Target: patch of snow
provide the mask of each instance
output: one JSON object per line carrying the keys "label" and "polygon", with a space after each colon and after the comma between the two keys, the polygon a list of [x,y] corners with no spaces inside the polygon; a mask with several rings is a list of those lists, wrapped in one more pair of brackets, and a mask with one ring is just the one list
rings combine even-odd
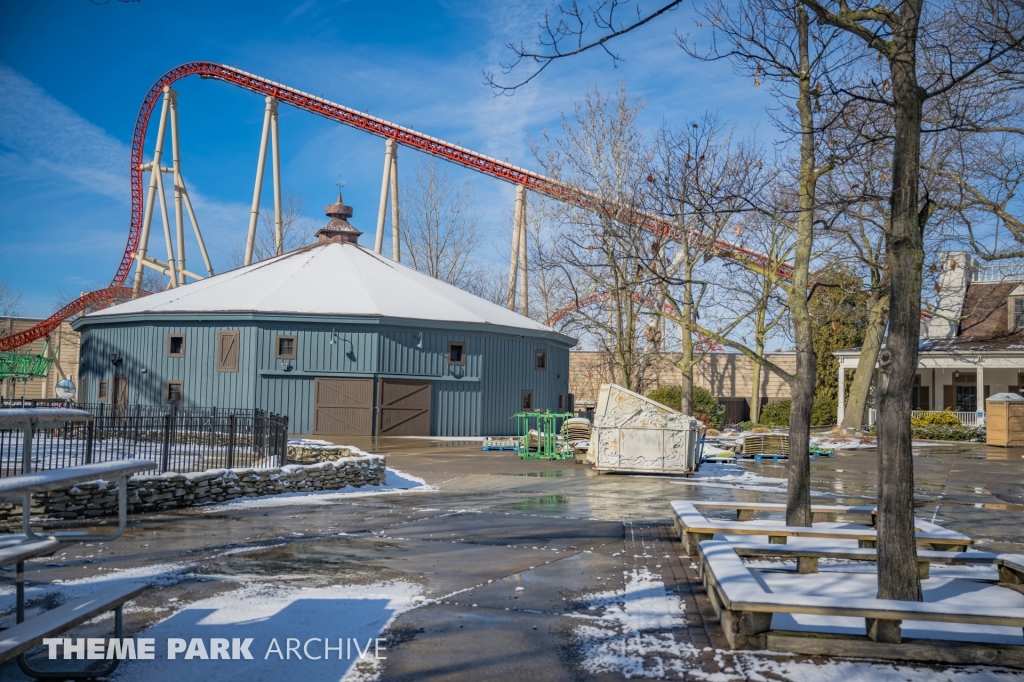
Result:
{"label": "patch of snow", "polygon": [[485,437],[479,436],[450,437],[428,436],[390,436],[390,438],[403,439],[412,439],[429,440],[447,442],[459,442],[463,441],[474,442],[481,442],[485,440]]}
{"label": "patch of snow", "polygon": [[[143,679],[153,682],[175,682],[188,678],[200,678],[205,682],[243,679],[249,682],[273,682],[290,678],[307,682],[370,679],[379,677],[381,661],[373,660],[373,643],[396,616],[422,603],[420,586],[402,581],[367,585],[339,585],[319,588],[248,583],[228,592],[191,603],[137,636],[156,638],[156,660],[125,661],[110,679],[123,681]],[[207,642],[213,638],[253,638],[249,650],[254,660],[184,660],[180,653],[174,661],[167,658],[167,638],[202,638]],[[285,658],[289,638],[299,642],[289,658]],[[351,640],[358,641],[363,651],[371,647],[362,661]],[[324,659],[324,639],[328,639],[332,648],[329,661]],[[271,643],[276,639],[282,655],[275,654]],[[340,653],[332,649],[340,644],[342,649]],[[301,651],[308,642],[308,651]]]}
{"label": "patch of snow", "polygon": [[329,505],[356,497],[381,494],[399,494],[407,492],[432,492],[437,490],[437,486],[427,485],[424,479],[388,467],[385,485],[376,486],[366,485],[359,487],[348,486],[340,489],[309,492],[297,492],[251,498],[240,498],[229,502],[196,508],[204,512],[219,512],[228,510],[255,509],[301,505]]}
{"label": "patch of snow", "polygon": [[668,676],[680,677],[692,667],[689,661],[698,655],[692,645],[676,642],[671,629],[685,627],[684,606],[681,597],[667,594],[660,577],[650,573],[646,567],[639,567],[625,574],[624,589],[596,594],[584,601],[588,609],[604,609],[604,613],[597,618],[576,614],[583,621],[572,630],[583,653],[583,667],[592,674],[617,673],[630,677],[664,678]]}

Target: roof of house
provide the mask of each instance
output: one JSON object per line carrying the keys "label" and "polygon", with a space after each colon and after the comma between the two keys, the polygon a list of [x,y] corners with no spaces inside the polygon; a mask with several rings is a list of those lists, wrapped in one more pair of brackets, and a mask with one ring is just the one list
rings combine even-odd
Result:
{"label": "roof of house", "polygon": [[975,283],[969,284],[965,293],[959,329],[955,337],[930,341],[921,348],[928,351],[989,351],[1024,350],[1024,329],[1009,330],[1009,316],[1008,299],[1022,284],[1018,280],[1009,282]]}
{"label": "roof of house", "polygon": [[541,333],[557,333],[545,325],[391,260],[353,243],[326,242],[305,247],[258,263],[91,313],[82,322],[105,320],[116,316],[170,313],[218,313],[231,312],[388,318],[494,325]]}

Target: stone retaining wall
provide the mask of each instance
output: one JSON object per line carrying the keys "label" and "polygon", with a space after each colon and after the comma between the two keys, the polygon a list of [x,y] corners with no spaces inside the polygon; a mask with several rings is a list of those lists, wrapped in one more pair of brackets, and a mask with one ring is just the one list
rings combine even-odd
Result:
{"label": "stone retaining wall", "polygon": [[[219,469],[187,474],[173,473],[131,477],[128,482],[128,510],[130,514],[175,509],[224,502],[244,497],[254,497],[284,493],[339,489],[349,486],[384,485],[386,476],[386,461],[383,455],[365,455],[307,465],[295,464],[277,468],[253,468]],[[70,519],[116,516],[118,511],[118,486],[102,481],[93,481],[66,489],[33,495],[33,516]],[[21,515],[20,505],[0,504],[0,522],[20,523]]]}
{"label": "stone retaining wall", "polygon": [[338,460],[338,459],[365,455],[366,453],[353,446],[336,445],[321,441],[314,441],[303,439],[291,439],[287,445],[287,460],[291,462],[304,463],[304,464]]}

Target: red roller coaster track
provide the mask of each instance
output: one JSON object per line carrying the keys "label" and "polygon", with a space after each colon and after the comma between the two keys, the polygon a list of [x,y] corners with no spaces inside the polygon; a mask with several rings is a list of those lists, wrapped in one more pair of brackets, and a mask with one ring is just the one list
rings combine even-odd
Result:
{"label": "red roller coaster track", "polygon": [[[0,339],[0,351],[7,351],[46,336],[58,327],[62,321],[103,300],[113,300],[129,274],[139,242],[143,216],[143,152],[150,117],[163,94],[163,89],[179,80],[192,75],[224,81],[330,119],[442,158],[496,178],[525,186],[529,189],[552,198],[586,207],[605,204],[599,198],[538,174],[303,92],[231,67],[207,62],[190,62],[168,71],[151,88],[144,99],[137,118],[132,138],[131,155],[131,218],[129,234],[121,262],[108,288],[86,294],[32,328]],[[768,265],[769,259],[764,255],[723,240],[716,240],[712,251]],[[636,215],[645,229],[677,237],[680,229],[670,219],[649,214]],[[777,267],[780,275],[787,277],[791,274],[791,266],[783,264]]]}

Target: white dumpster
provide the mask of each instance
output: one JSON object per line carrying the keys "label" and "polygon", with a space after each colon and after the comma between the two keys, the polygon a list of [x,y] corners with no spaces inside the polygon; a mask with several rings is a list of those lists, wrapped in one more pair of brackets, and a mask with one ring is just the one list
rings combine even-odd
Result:
{"label": "white dumpster", "polygon": [[704,429],[699,421],[619,386],[613,385],[602,385],[587,459],[597,471],[648,473],[683,474],[694,473],[699,467],[700,445]]}

